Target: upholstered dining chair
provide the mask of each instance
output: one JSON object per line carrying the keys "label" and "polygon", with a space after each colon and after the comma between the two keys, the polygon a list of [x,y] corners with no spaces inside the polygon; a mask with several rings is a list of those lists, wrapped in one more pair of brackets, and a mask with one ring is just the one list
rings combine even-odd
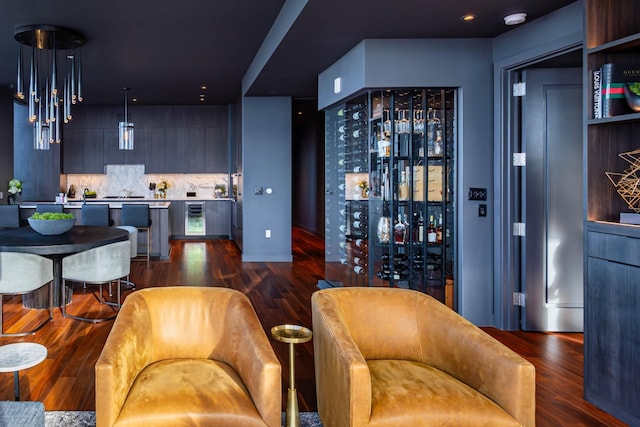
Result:
{"label": "upholstered dining chair", "polygon": [[372,426],[535,426],[535,371],[533,365],[440,302],[425,294],[409,289],[365,287],[345,287],[317,290],[312,296],[312,313],[317,400],[320,418],[325,427]]}
{"label": "upholstered dining chair", "polygon": [[0,205],[0,228],[17,228],[20,226],[19,211],[19,205]]}
{"label": "upholstered dining chair", "polygon": [[95,366],[96,414],[97,427],[145,425],[157,427],[176,426],[281,426],[281,366],[258,318],[248,298],[240,291],[224,288],[184,286],[143,288],[130,294],[124,302]]}
{"label": "upholstered dining chair", "polygon": [[93,226],[108,226],[113,225],[113,221],[110,219],[109,206],[107,203],[84,203],[81,208],[81,221],[82,225]]}
{"label": "upholstered dining chair", "polygon": [[[83,282],[87,284],[99,286],[98,300],[102,304],[104,303],[119,308],[121,301],[121,287],[120,280],[128,276],[130,272],[130,241],[123,241],[100,246],[67,256],[62,261],[62,301],[66,301],[66,281]],[[62,312],[64,317],[96,323],[114,319],[116,314],[106,317],[86,317],[67,313],[67,308],[63,303]],[[117,302],[111,302],[104,299],[102,285],[106,284],[110,285],[117,281]]]}
{"label": "upholstered dining chair", "polygon": [[[53,317],[53,288],[52,284],[53,276],[53,264],[52,260],[38,255],[25,253],[7,252],[0,252],[0,336],[24,336],[35,333],[49,322]],[[48,318],[29,331],[23,332],[5,333],[3,321],[4,295],[16,295],[29,293],[49,284],[49,300],[48,307],[49,313]]]}
{"label": "upholstered dining chair", "polygon": [[126,226],[131,226],[135,227],[140,231],[145,232],[147,236],[146,243],[147,241],[146,261],[149,262],[150,258],[152,243],[151,222],[149,205],[140,203],[136,204],[130,203],[123,203],[121,213],[121,225]]}

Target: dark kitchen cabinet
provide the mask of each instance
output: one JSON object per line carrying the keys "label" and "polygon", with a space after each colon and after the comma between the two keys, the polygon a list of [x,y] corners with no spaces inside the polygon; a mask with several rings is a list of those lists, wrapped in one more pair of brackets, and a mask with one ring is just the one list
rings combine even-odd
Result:
{"label": "dark kitchen cabinet", "polygon": [[93,128],[66,128],[64,132],[62,145],[63,159],[63,172],[69,174],[104,174],[103,138],[104,130]]}
{"label": "dark kitchen cabinet", "polygon": [[205,162],[205,170],[202,172],[211,173],[228,173],[229,166],[229,153],[228,132],[227,128],[206,128],[205,133],[205,150],[204,154]]}
{"label": "dark kitchen cabinet", "polygon": [[104,164],[145,164],[145,152],[146,142],[144,129],[136,129],[134,139],[134,150],[120,150],[118,140],[118,129],[116,128],[104,130],[103,148],[104,156]]}
{"label": "dark kitchen cabinet", "polygon": [[172,237],[175,236],[179,237],[185,235],[185,202],[172,200],[169,209],[170,228],[171,227],[170,233]]}
{"label": "dark kitchen cabinet", "polygon": [[205,201],[205,210],[206,232],[207,236],[228,238],[230,234],[230,217],[231,213],[230,208],[230,201],[226,200],[218,200],[214,201]]}
{"label": "dark kitchen cabinet", "polygon": [[171,161],[171,157],[168,157],[166,151],[166,146],[165,129],[159,128],[149,128],[136,131],[141,138],[145,140],[145,173],[165,173],[167,169],[166,163]]}

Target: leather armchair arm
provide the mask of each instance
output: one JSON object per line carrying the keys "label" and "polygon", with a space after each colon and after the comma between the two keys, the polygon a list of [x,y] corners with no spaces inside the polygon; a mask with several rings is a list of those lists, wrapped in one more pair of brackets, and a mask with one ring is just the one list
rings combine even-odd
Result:
{"label": "leather armchair arm", "polygon": [[368,365],[344,324],[340,319],[340,315],[331,299],[323,295],[316,293],[312,297],[312,307],[314,354],[320,356],[315,358],[315,372],[318,406],[323,415],[322,424],[327,427],[352,426],[363,426],[369,422],[371,410],[371,383]]}
{"label": "leather armchair arm", "polygon": [[115,321],[111,332],[106,342],[102,352],[95,366],[96,383],[96,427],[110,427],[115,423],[130,389],[139,372],[153,361],[152,335],[147,331],[141,330],[140,325],[145,325],[149,323],[146,319],[148,312],[144,305],[138,304],[135,310],[121,311]]}
{"label": "leather armchair arm", "polygon": [[270,426],[280,426],[282,406],[281,365],[248,299],[234,297],[230,300],[226,315],[224,335],[221,340],[217,351],[216,358],[227,363],[238,373],[248,390],[256,406],[264,421]]}
{"label": "leather armchair arm", "polygon": [[421,328],[424,363],[430,364],[467,384],[485,395],[502,407],[524,426],[535,426],[535,402],[535,369],[533,365],[468,321],[441,304],[427,304],[422,308],[428,311],[428,316],[418,316],[426,321]]}

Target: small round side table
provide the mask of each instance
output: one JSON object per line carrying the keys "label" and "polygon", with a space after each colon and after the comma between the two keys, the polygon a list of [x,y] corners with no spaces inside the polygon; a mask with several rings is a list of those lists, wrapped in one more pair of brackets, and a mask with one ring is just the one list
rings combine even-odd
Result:
{"label": "small round side table", "polygon": [[15,401],[19,401],[20,397],[19,378],[18,371],[35,366],[47,358],[47,351],[46,347],[40,344],[27,342],[21,342],[0,346],[0,372],[14,372],[14,391]]}
{"label": "small round side table", "polygon": [[285,324],[272,327],[271,332],[272,336],[277,340],[282,342],[289,343],[289,370],[290,374],[285,426],[288,427],[300,427],[300,419],[297,398],[297,392],[295,388],[295,361],[294,345],[298,343],[304,343],[310,341],[312,337],[312,331],[306,327],[295,325]]}

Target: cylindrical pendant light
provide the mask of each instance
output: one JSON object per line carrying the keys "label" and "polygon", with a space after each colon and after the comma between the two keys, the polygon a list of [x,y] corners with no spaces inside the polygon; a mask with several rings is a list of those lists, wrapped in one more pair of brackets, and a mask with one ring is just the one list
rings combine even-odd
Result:
{"label": "cylindrical pendant light", "polygon": [[134,124],[128,121],[128,104],[127,93],[130,88],[124,88],[124,121],[119,122],[119,150],[134,150]]}

